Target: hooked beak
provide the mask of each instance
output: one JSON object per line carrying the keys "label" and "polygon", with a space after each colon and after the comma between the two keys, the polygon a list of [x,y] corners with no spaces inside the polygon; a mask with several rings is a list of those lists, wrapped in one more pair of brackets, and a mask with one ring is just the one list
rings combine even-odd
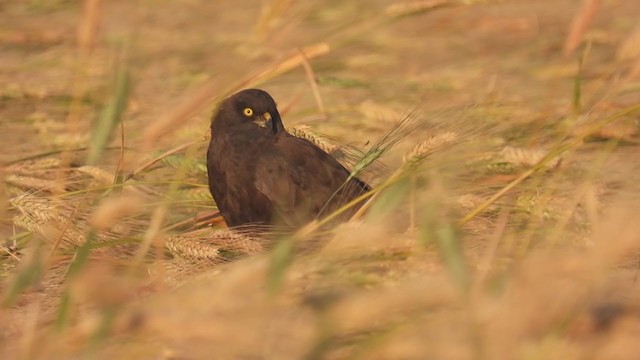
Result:
{"label": "hooked beak", "polygon": [[272,118],[270,113],[268,112],[267,112],[262,115],[255,118],[254,123],[261,127],[271,129],[272,127]]}

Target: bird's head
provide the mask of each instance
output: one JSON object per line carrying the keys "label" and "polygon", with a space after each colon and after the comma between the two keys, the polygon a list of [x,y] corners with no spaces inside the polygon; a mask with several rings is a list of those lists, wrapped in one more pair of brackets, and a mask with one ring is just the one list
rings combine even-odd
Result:
{"label": "bird's head", "polygon": [[214,132],[222,130],[240,127],[244,128],[253,127],[266,130],[274,134],[285,130],[283,125],[274,100],[267,92],[259,89],[247,89],[236,93],[226,99],[221,103],[217,112],[214,116],[211,127]]}

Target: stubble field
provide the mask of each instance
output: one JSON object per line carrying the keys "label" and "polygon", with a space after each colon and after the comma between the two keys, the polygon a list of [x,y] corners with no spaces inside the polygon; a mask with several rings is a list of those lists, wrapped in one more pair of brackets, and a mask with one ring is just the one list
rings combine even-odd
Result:
{"label": "stubble field", "polygon": [[[0,3],[0,191],[0,324],[0,358],[337,359],[636,359],[640,349],[640,287],[637,279],[640,262],[640,135],[640,5],[632,0],[386,1],[100,1],[26,1]],[[226,229],[207,188],[205,156],[211,115],[220,99],[249,86],[265,89],[275,98],[288,131],[317,143],[373,185],[362,210],[348,223],[327,229],[323,218],[293,234],[276,231],[267,237],[250,228]]]}

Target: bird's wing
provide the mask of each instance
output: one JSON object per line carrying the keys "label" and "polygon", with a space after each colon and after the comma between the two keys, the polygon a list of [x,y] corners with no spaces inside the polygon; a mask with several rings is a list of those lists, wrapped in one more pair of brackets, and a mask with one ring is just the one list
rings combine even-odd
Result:
{"label": "bird's wing", "polygon": [[255,187],[272,202],[273,207],[276,212],[275,217],[272,221],[277,224],[285,223],[281,225],[297,226],[311,220],[302,201],[302,194],[305,187],[305,176],[300,173],[299,169],[290,163],[286,156],[278,153],[266,153],[261,156],[257,163],[255,178]]}
{"label": "bird's wing", "polygon": [[[356,179],[351,179],[348,184],[344,184],[349,176],[349,172],[333,158],[308,141],[290,136],[286,136],[278,141],[275,147],[276,151],[262,154],[256,165],[255,187],[262,193],[271,200],[279,216],[287,225],[296,226],[306,223],[325,210],[332,211],[343,202],[341,197],[353,198],[355,191],[361,192],[369,188],[365,184]],[[342,190],[336,195],[338,189]]]}

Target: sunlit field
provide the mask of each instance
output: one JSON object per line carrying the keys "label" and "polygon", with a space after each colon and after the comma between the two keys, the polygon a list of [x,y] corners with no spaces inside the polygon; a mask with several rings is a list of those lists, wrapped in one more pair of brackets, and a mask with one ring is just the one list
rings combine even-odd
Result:
{"label": "sunlit field", "polygon": [[[66,0],[0,1],[0,268],[0,359],[559,359],[640,359],[640,66],[640,2],[633,0],[404,0],[344,1]],[[263,88],[275,98],[287,131],[315,143],[372,186],[372,191],[300,228],[226,227],[208,189],[206,157],[211,118],[221,100],[244,88]],[[346,213],[355,213],[346,223],[333,221]]]}

